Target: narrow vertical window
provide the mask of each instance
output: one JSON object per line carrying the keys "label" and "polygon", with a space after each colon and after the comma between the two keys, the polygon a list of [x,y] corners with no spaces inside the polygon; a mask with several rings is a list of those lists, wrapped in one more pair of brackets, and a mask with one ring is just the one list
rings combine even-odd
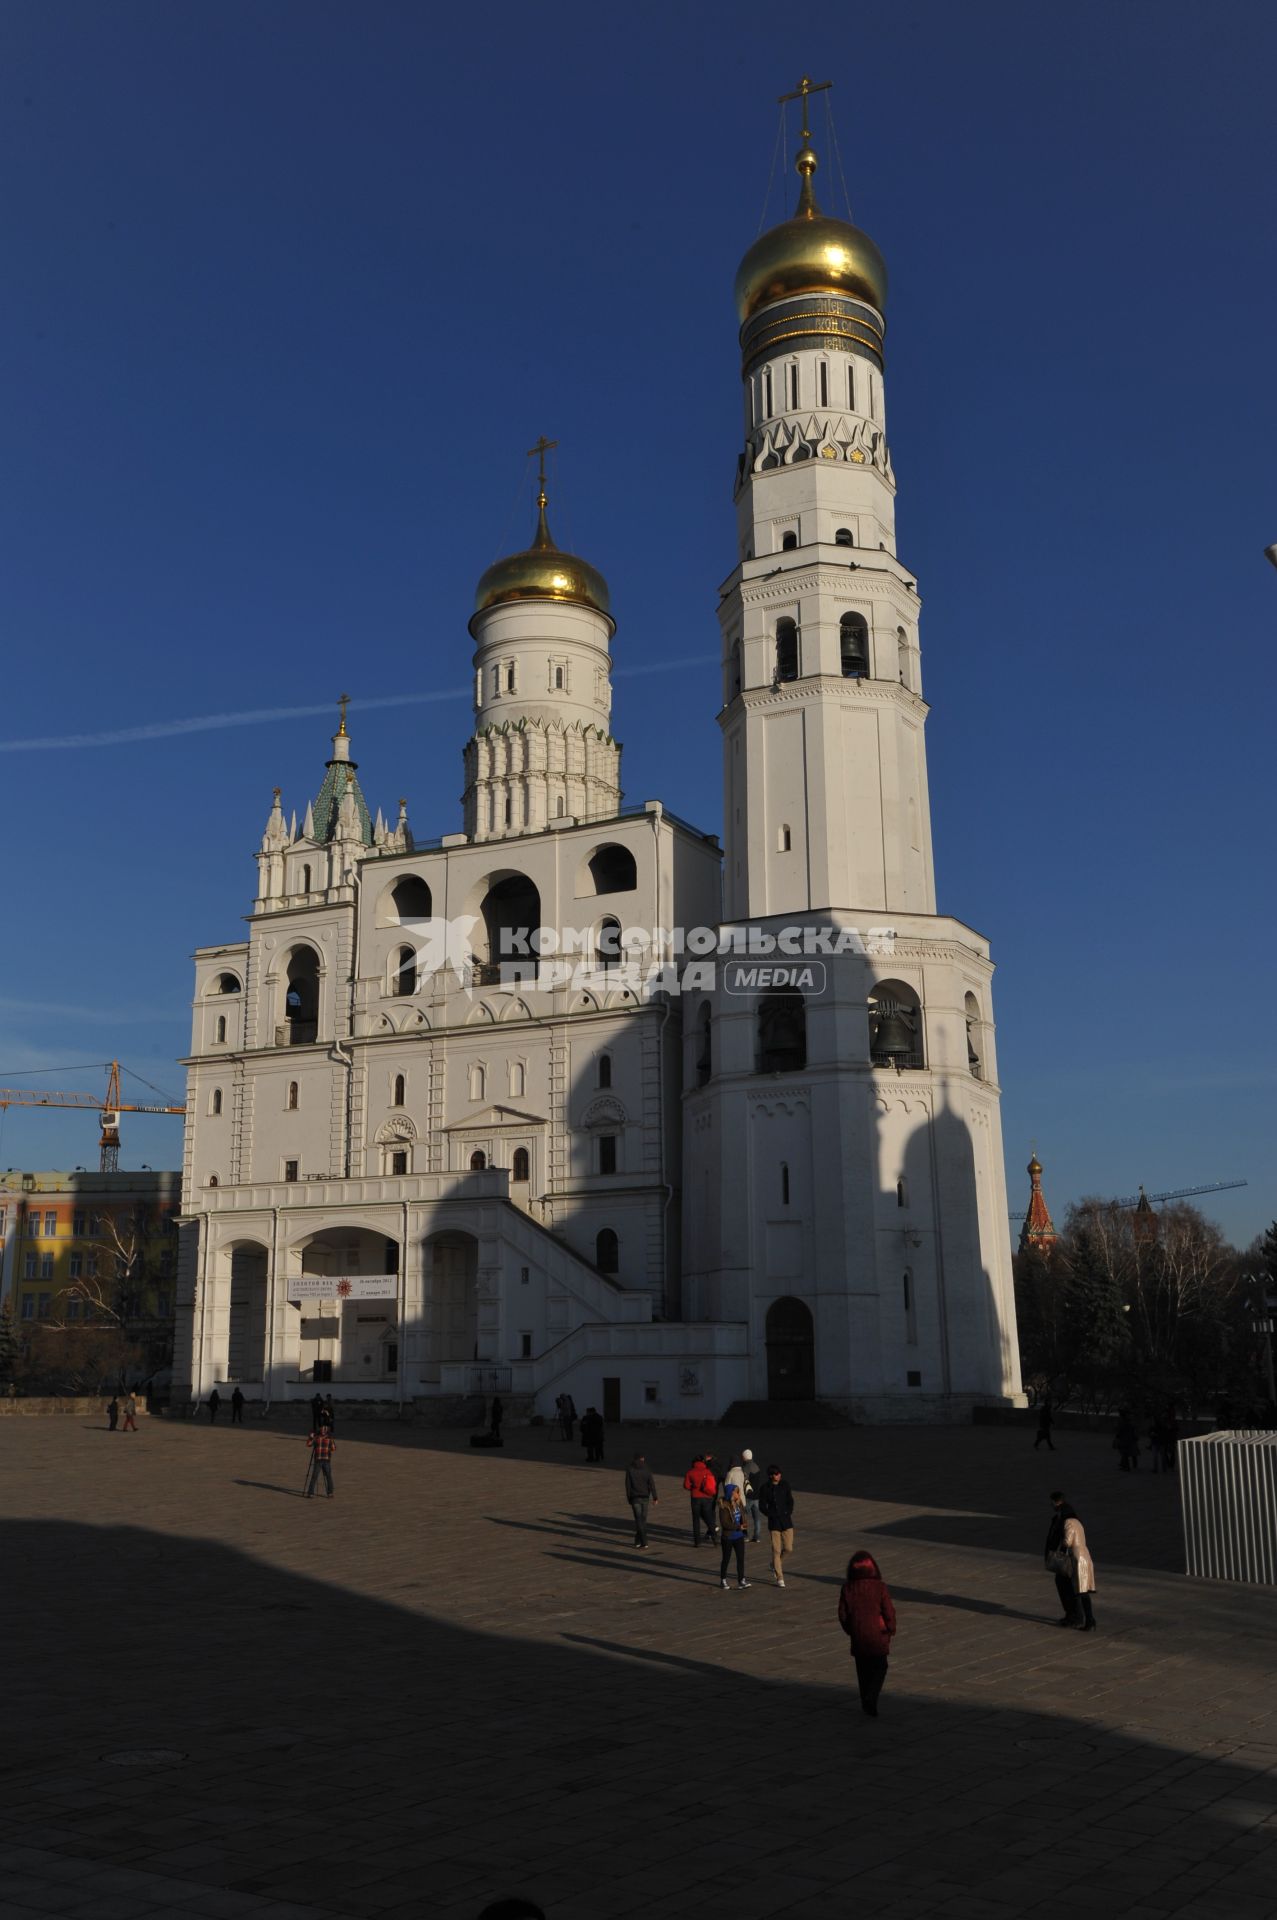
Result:
{"label": "narrow vertical window", "polygon": [[216,1023],[215,1039],[217,1044],[225,1043],[227,1032],[227,1024],[225,1016],[219,1016]]}
{"label": "narrow vertical window", "polygon": [[311,868],[309,864],[304,864],[302,868],[302,892],[309,893],[311,889]]}
{"label": "narrow vertical window", "polygon": [[405,1105],[406,1081],[404,1074],[399,1074],[394,1077],[392,1103],[396,1108]]}
{"label": "narrow vertical window", "polygon": [[396,1150],[392,1152],[390,1169],[392,1176],[399,1176],[406,1175],[408,1171],[408,1150]]}
{"label": "narrow vertical window", "polygon": [[597,1086],[601,1089],[610,1089],[612,1085],[612,1060],[610,1054],[604,1053],[599,1057]]}
{"label": "narrow vertical window", "polygon": [[797,364],[791,363],[787,369],[788,404],[791,410],[797,408],[799,403],[799,377]]}
{"label": "narrow vertical window", "polygon": [[770,418],[773,412],[773,395],[772,374],[770,368],[764,370],[763,381],[764,407],[765,416]]}
{"label": "narrow vertical window", "polygon": [[908,1205],[907,1185],[905,1181],[902,1177],[896,1184],[897,1207],[905,1209]]}
{"label": "narrow vertical window", "polygon": [[819,404],[823,407],[827,407],[829,403],[828,366],[823,360],[819,365]]}
{"label": "narrow vertical window", "polygon": [[790,1173],[787,1163],[781,1163],[781,1204],[787,1207],[790,1203]]}
{"label": "narrow vertical window", "polygon": [[222,1089],[214,1089],[212,1094],[211,1113],[215,1116],[220,1115],[223,1109],[222,1100]]}
{"label": "narrow vertical window", "polygon": [[506,690],[512,693],[515,689],[515,666],[513,662],[509,662],[506,668]]}
{"label": "narrow vertical window", "polygon": [[299,1083],[290,1081],[287,1092],[287,1110],[297,1110],[299,1103]]}
{"label": "narrow vertical window", "polygon": [[778,845],[778,850],[785,852],[792,850],[792,833],[789,824],[784,824],[779,828]]}
{"label": "narrow vertical window", "polygon": [[849,410],[855,411],[856,405],[856,388],[854,362],[850,357],[847,364],[847,403]]}
{"label": "narrow vertical window", "polygon": [[603,1175],[615,1174],[617,1170],[617,1138],[613,1135],[600,1135],[599,1140],[599,1173]]}
{"label": "narrow vertical window", "polygon": [[778,682],[792,682],[798,678],[799,666],[797,625],[792,619],[786,618],[777,622],[775,637],[775,677]]}

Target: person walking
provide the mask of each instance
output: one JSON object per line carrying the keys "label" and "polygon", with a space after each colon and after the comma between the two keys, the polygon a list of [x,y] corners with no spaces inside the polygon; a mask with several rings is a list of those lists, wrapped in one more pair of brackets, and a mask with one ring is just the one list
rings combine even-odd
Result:
{"label": "person walking", "polygon": [[792,1490],[777,1464],[768,1467],[766,1483],[760,1497],[760,1507],[768,1522],[773,1578],[778,1588],[785,1589],[784,1559],[794,1551],[794,1503]]}
{"label": "person walking", "polygon": [[580,1420],[580,1437],[586,1452],[586,1463],[601,1463],[604,1458],[604,1424],[602,1418],[593,1407],[589,1407]]}
{"label": "person walking", "polygon": [[1120,1452],[1120,1471],[1137,1470],[1140,1450],[1138,1429],[1129,1409],[1119,1409],[1118,1423],[1113,1440],[1113,1449]]}
{"label": "person walking", "polygon": [[1063,1523],[1063,1551],[1071,1562],[1071,1585],[1080,1609],[1080,1618],[1074,1623],[1079,1631],[1088,1632],[1097,1630],[1093,1612],[1092,1595],[1096,1588],[1095,1566],[1089,1552],[1082,1521],[1074,1514]]}
{"label": "person walking", "polygon": [[503,1404],[499,1396],[494,1395],[491,1406],[490,1414],[489,1429],[495,1443],[501,1444],[501,1431],[504,1414]]}
{"label": "person walking", "polygon": [[760,1496],[764,1480],[761,1469],[756,1463],[752,1450],[746,1448],[742,1454],[742,1465],[745,1475],[745,1504],[751,1527],[751,1543],[758,1543],[761,1531]]}
{"label": "person walking", "polygon": [[124,1431],[138,1431],[136,1418],[138,1407],[138,1400],[135,1392],[130,1391],[125,1400],[123,1428]]}
{"label": "person walking", "polygon": [[715,1477],[705,1455],[699,1455],[684,1475],[683,1488],[689,1494],[693,1545],[699,1549],[702,1525],[706,1529],[707,1537],[712,1543],[716,1533],[714,1506],[717,1487]]}
{"label": "person walking", "polygon": [[862,1549],[851,1556],[838,1602],[838,1622],[850,1641],[850,1652],[855,1665],[862,1711],[870,1717],[877,1717],[879,1697],[886,1678],[891,1644],[897,1625],[893,1601],[872,1555]]}
{"label": "person walking", "polygon": [[1044,1440],[1049,1450],[1055,1451],[1051,1435],[1054,1419],[1050,1401],[1045,1399],[1038,1411],[1038,1423],[1034,1446],[1034,1451],[1038,1450]]}
{"label": "person walking", "polygon": [[727,1574],[729,1562],[735,1556],[738,1590],[748,1589],[750,1585],[745,1576],[745,1549],[747,1521],[742,1490],[739,1485],[726,1480],[719,1491],[716,1517],[721,1540],[720,1583],[721,1590],[729,1590]]}
{"label": "person walking", "polygon": [[119,1418],[119,1405],[118,1400],[114,1395],[108,1403],[105,1410],[108,1421],[108,1430],[113,1432],[117,1430]]}
{"label": "person walking", "polygon": [[1056,1624],[1060,1627],[1072,1627],[1080,1623],[1080,1614],[1072,1578],[1072,1564],[1064,1545],[1064,1529],[1069,1521],[1077,1518],[1076,1513],[1060,1490],[1051,1492],[1050,1498],[1054,1512],[1044,1546],[1044,1565],[1054,1576],[1057,1593],[1064,1612]]}
{"label": "person walking", "polygon": [[210,1420],[210,1424],[215,1424],[222,1397],[215,1386],[208,1397],[207,1406]]}
{"label": "person walking", "polygon": [[322,1422],[324,1409],[323,1396],[316,1390],[311,1402],[312,1420],[312,1429],[317,1429]]}
{"label": "person walking", "polygon": [[743,1499],[746,1477],[743,1467],[738,1456],[732,1455],[729,1460],[728,1469],[721,1486],[735,1486],[739,1488]]}
{"label": "person walking", "polygon": [[308,1444],[311,1454],[310,1470],[306,1490],[306,1498],[314,1497],[321,1473],[326,1485],[326,1498],[334,1497],[333,1479],[331,1465],[336,1443],[331,1426],[321,1421],[309,1435]]}
{"label": "person walking", "polygon": [[647,1525],[649,1504],[658,1504],[658,1498],[654,1478],[647,1466],[644,1453],[635,1455],[625,1474],[625,1493],[633,1514],[635,1526],[634,1547],[645,1550],[648,1545]]}
{"label": "person walking", "polygon": [[232,1424],[242,1424],[245,1398],[238,1384],[231,1395],[231,1416]]}

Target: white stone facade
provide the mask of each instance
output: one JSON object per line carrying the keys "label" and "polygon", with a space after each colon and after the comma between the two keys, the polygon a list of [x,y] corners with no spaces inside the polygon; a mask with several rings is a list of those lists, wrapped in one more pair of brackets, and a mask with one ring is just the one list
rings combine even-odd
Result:
{"label": "white stone facade", "polygon": [[[315,1390],[425,1409],[495,1388],[548,1415],[561,1391],[615,1419],[716,1417],[735,1399],[826,1399],[863,1418],[948,1418],[1020,1395],[987,942],[956,919],[936,915],[915,578],[895,555],[894,475],[886,442],[880,318],[861,305],[844,330],[788,353],[786,320],[802,301],[775,301],[745,343],[745,447],[737,487],[739,564],[722,589],[724,848],[655,805],[622,811],[604,583],[566,600],[527,592],[527,567],[557,553],[547,539],[508,563],[524,584],[473,617],[476,729],[465,749],[464,831],[416,846],[401,802],[393,827],[365,806],[343,720],[319,795],[299,825],[271,808],[248,939],[197,954],[184,1171],[185,1255],[179,1299],[178,1376],[194,1398],[237,1380],[252,1398],[309,1398]],[[734,955],[680,952],[674,929],[710,928]],[[778,961],[801,968],[791,977],[749,972]],[[540,928],[540,953],[517,937]]]}

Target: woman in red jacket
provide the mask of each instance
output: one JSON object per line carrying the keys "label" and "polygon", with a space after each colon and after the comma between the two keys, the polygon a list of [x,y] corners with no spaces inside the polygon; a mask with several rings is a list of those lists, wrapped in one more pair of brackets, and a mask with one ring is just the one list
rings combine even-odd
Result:
{"label": "woman in red jacket", "polygon": [[868,1716],[877,1717],[877,1702],[886,1678],[891,1641],[896,1629],[896,1617],[891,1597],[872,1556],[862,1549],[851,1557],[840,1593],[838,1615],[840,1625],[849,1638],[851,1654],[855,1664],[862,1708]]}

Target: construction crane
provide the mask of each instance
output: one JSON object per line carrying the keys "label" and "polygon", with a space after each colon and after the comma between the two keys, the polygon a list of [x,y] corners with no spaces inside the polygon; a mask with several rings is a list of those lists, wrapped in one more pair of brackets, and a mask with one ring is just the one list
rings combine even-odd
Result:
{"label": "construction crane", "polygon": [[53,1108],[66,1110],[87,1109],[99,1111],[101,1124],[100,1151],[100,1172],[118,1171],[120,1144],[119,1117],[123,1112],[184,1115],[186,1106],[123,1102],[120,1096],[120,1062],[103,1063],[108,1071],[106,1098],[89,1093],[0,1088],[0,1112],[12,1106]]}
{"label": "construction crane", "polygon": [[[1147,1194],[1141,1185],[1136,1196],[1117,1199],[1107,1203],[1119,1208],[1134,1210],[1181,1199],[1245,1187],[1249,1181],[1243,1179],[1208,1183],[1187,1188]],[[1021,1219],[1025,1217],[1024,1210],[1009,1212],[1010,1219]]]}

